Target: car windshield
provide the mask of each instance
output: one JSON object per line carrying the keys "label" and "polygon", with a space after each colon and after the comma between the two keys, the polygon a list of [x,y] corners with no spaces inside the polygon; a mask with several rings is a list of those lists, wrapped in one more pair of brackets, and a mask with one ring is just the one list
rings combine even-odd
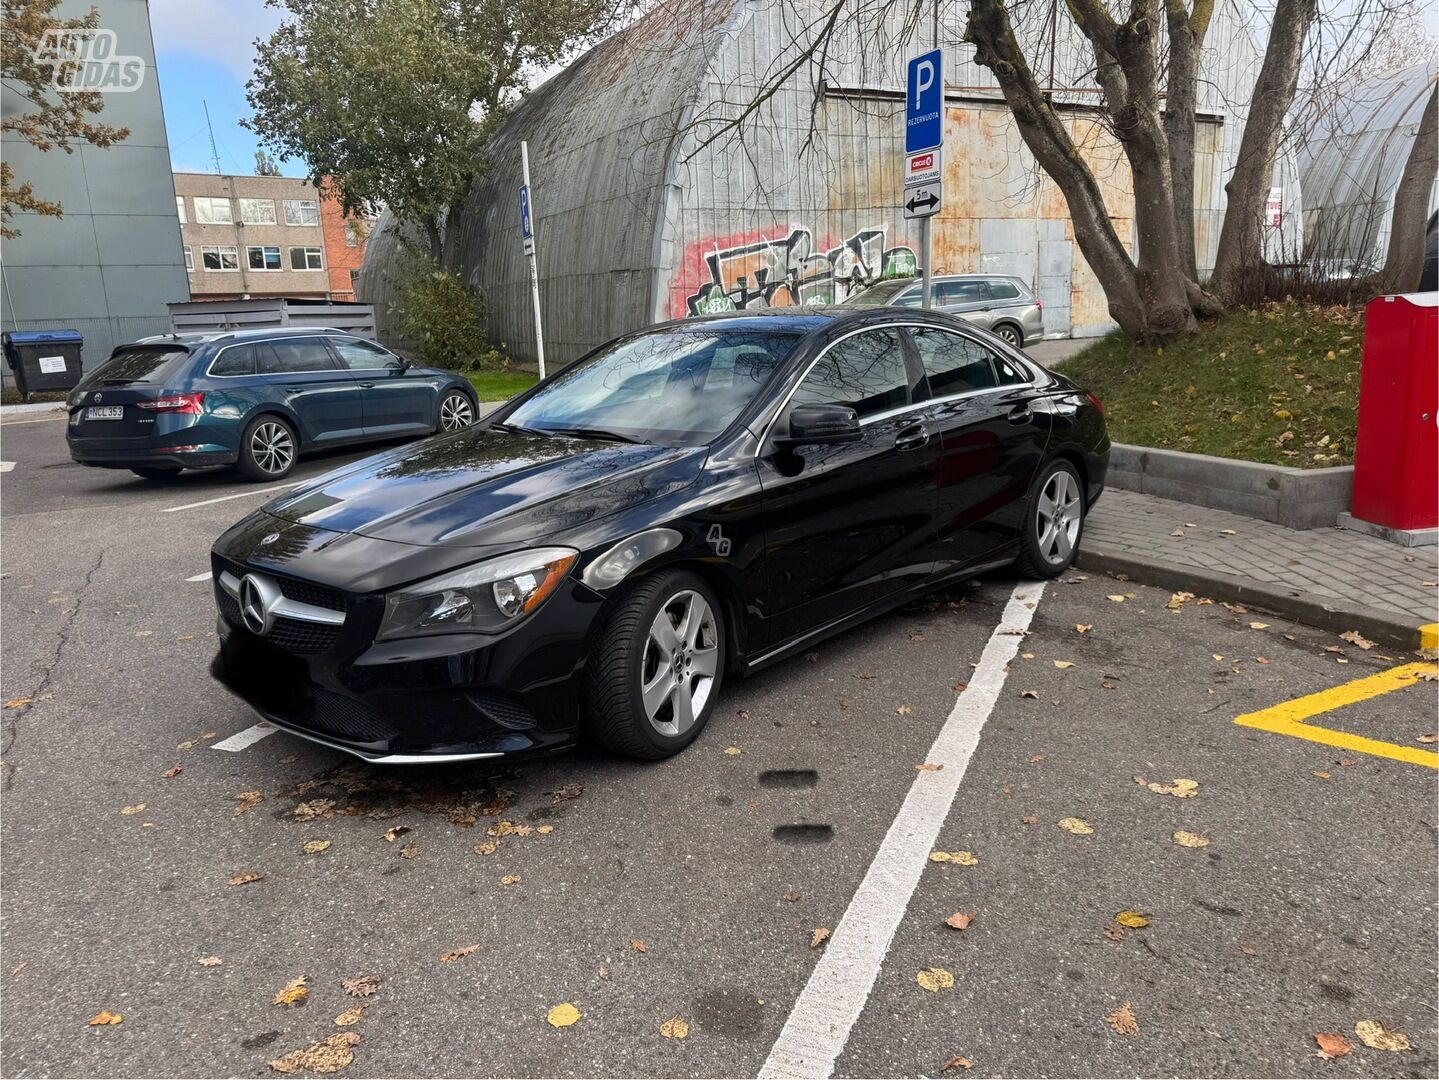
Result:
{"label": "car windshield", "polygon": [[161,347],[128,349],[116,354],[84,378],[81,386],[112,385],[134,383],[159,384],[169,378],[190,354],[187,349],[162,346]]}
{"label": "car windshield", "polygon": [[882,282],[866,289],[845,300],[846,305],[862,307],[872,307],[892,304],[899,295],[914,284],[910,279],[901,281]]}
{"label": "car windshield", "polygon": [[555,434],[575,434],[626,441],[683,445],[707,441],[725,430],[799,341],[800,334],[682,327],[620,339],[565,370],[504,418],[501,426]]}

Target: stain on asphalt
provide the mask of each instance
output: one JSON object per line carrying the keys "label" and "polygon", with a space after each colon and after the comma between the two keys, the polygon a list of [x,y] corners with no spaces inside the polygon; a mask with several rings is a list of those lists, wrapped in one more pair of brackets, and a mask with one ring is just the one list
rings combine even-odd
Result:
{"label": "stain on asphalt", "polygon": [[817,770],[801,769],[779,769],[762,771],[758,777],[759,786],[769,788],[812,788],[818,784],[818,774]]}
{"label": "stain on asphalt", "polygon": [[1329,1000],[1343,1002],[1351,1001],[1354,997],[1354,991],[1346,986],[1321,981],[1319,985],[1320,992],[1323,997]]}
{"label": "stain on asphalt", "polygon": [[1215,914],[1226,916],[1238,916],[1243,915],[1241,911],[1235,908],[1226,906],[1215,905],[1198,898],[1194,898],[1193,903],[1205,910]]}
{"label": "stain on asphalt", "polygon": [[256,1049],[271,1045],[278,1039],[281,1033],[277,1030],[272,1030],[240,1040],[240,1046],[246,1049]]}
{"label": "stain on asphalt", "polygon": [[773,836],[778,842],[795,845],[820,844],[829,842],[833,837],[833,827],[826,824],[795,824],[777,826],[773,831]]}
{"label": "stain on asphalt", "polygon": [[754,993],[736,988],[722,988],[707,992],[694,1001],[693,1009],[696,1023],[703,1030],[736,1040],[750,1040],[760,1035],[764,1029],[763,1007]]}

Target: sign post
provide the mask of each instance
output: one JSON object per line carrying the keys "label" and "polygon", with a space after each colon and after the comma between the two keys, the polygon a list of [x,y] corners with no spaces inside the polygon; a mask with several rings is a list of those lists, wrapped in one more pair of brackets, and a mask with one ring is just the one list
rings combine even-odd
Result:
{"label": "sign post", "polygon": [[903,194],[904,215],[906,219],[919,219],[922,280],[922,307],[931,308],[931,219],[942,207],[942,150],[944,126],[944,87],[942,50],[936,49],[909,60],[906,91],[905,128],[906,161]]}
{"label": "sign post", "polygon": [[530,181],[527,142],[521,142],[522,167],[522,185],[519,190],[522,249],[529,262],[530,277],[534,315],[539,378],[543,380],[546,376],[542,328],[541,308],[533,229],[533,209],[530,191]]}

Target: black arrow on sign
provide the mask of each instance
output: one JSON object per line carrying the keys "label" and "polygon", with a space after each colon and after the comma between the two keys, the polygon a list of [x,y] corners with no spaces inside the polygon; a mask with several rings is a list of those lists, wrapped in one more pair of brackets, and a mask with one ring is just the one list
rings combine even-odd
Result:
{"label": "black arrow on sign", "polygon": [[924,198],[916,197],[912,197],[906,205],[906,209],[912,212],[918,207],[932,208],[937,205],[940,201],[932,192],[926,191]]}

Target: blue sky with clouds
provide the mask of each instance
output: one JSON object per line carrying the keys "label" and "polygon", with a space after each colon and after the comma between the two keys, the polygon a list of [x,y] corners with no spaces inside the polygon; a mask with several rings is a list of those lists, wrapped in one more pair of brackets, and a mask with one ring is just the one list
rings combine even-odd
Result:
{"label": "blue sky with clouds", "polygon": [[[257,139],[239,123],[249,112],[244,88],[254,66],[254,39],[268,36],[279,23],[279,13],[259,0],[150,0],[150,14],[173,168],[177,171],[215,171],[204,110],[207,103],[222,172],[252,175]],[[284,174],[302,177],[306,171],[302,161],[279,162]]]}

